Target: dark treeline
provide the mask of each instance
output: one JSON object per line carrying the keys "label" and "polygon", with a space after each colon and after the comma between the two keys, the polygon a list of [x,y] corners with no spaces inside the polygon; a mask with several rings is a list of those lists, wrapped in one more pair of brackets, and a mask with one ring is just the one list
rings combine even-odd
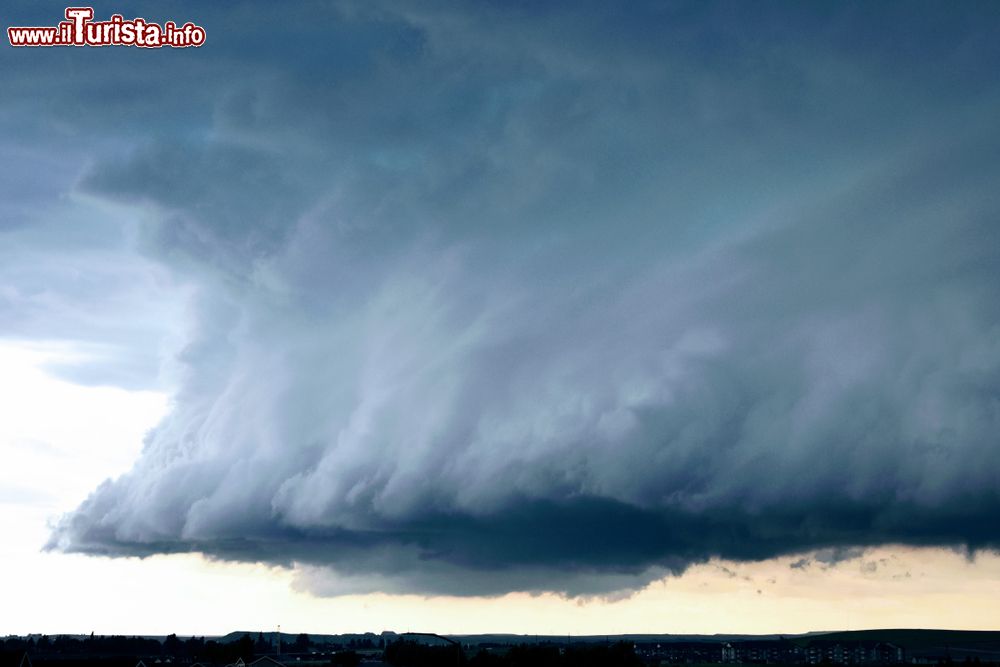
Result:
{"label": "dark treeline", "polygon": [[89,655],[98,654],[111,656],[118,655],[159,655],[162,651],[162,643],[156,639],[131,636],[98,636],[92,635],[86,638],[80,638],[60,635],[51,637],[44,635],[35,638],[10,637],[0,640],[0,651],[22,653],[26,652],[30,655]]}
{"label": "dark treeline", "polygon": [[[178,638],[176,634],[169,635],[162,640],[146,637],[116,635],[83,637],[67,635],[0,638],[0,653],[21,656],[25,653],[32,657],[79,656],[109,657],[130,656],[178,659],[182,662],[227,663],[242,657],[245,661],[265,655],[275,655],[277,648],[273,640],[259,632],[255,637],[247,632],[238,638],[219,641],[202,637]],[[305,632],[281,643],[281,654],[304,654],[317,651],[351,653],[355,650],[381,649],[381,640],[377,642],[370,637],[346,637],[342,643],[334,642],[315,643]]]}
{"label": "dark treeline", "polygon": [[[0,638],[0,667],[20,667],[23,656],[27,654],[33,667],[135,667],[137,661],[142,660],[151,665],[168,662],[175,665],[189,665],[193,663],[208,665],[228,665],[242,658],[246,664],[262,656],[275,656],[278,647],[261,632],[254,637],[247,633],[233,640],[219,641],[202,637],[179,638],[174,633],[161,640],[155,638],[117,635],[111,636],[42,636]],[[281,654],[295,660],[301,659],[293,656],[309,654],[311,662],[328,662],[333,667],[356,667],[361,659],[355,649],[375,649],[375,643],[369,638],[351,638],[343,644],[335,643],[315,644],[307,634],[303,633],[281,644]]]}
{"label": "dark treeline", "polygon": [[620,642],[608,645],[597,644],[572,646],[562,649],[551,646],[527,645],[514,647],[505,654],[500,655],[486,651],[480,651],[470,661],[470,666],[479,667],[638,667],[643,664],[630,643]]}
{"label": "dark treeline", "polygon": [[976,667],[999,665],[1000,641],[990,637],[951,643],[902,646],[878,640],[846,641],[842,638],[809,637],[753,640],[648,642],[561,642],[545,639],[540,643],[508,644],[487,642],[463,646],[439,635],[434,642],[416,641],[386,632],[383,636],[324,636],[313,638],[306,634],[283,636],[279,652],[275,635],[234,633],[211,640],[203,637],[180,638],[173,634],[161,639],[135,636],[40,636],[0,638],[0,667],[120,667],[135,667],[139,660],[149,667],[191,667],[195,662],[208,667],[230,666],[241,658],[248,665],[265,655],[268,659],[254,667],[284,665],[301,665],[311,667],[357,667],[362,662],[402,667],[630,667],[672,665],[794,665],[817,667],[899,667],[906,664]]}
{"label": "dark treeline", "polygon": [[132,636],[91,636],[84,638],[65,636],[50,637],[43,635],[36,638],[11,637],[0,640],[0,653],[20,656],[26,653],[36,661],[45,658],[111,658],[115,657],[156,658],[175,658],[184,662],[199,661],[213,663],[228,663],[242,657],[245,661],[251,659],[258,653],[267,653],[270,647],[261,646],[247,635],[235,642],[223,643],[197,636],[182,640],[175,635],[170,635],[162,642],[156,639]]}
{"label": "dark treeline", "polygon": [[463,667],[640,667],[643,663],[635,653],[631,644],[621,642],[609,645],[594,644],[566,647],[551,645],[518,645],[503,651],[478,650],[470,659],[458,645],[440,645],[430,646],[408,641],[398,641],[388,645],[385,650],[385,661],[394,667],[447,667],[454,664]]}

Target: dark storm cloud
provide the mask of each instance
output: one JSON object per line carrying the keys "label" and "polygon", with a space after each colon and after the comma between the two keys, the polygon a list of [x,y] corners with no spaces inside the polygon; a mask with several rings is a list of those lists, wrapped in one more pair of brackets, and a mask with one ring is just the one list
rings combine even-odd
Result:
{"label": "dark storm cloud", "polygon": [[807,569],[814,563],[819,565],[822,569],[827,569],[840,563],[857,559],[864,555],[864,549],[853,547],[847,547],[839,546],[835,547],[822,549],[816,551],[809,557],[805,557],[799,558],[789,564],[790,569]]}
{"label": "dark storm cloud", "polygon": [[323,594],[372,591],[474,594],[551,590],[583,595],[620,594],[714,556],[745,561],[819,550],[808,558],[826,564],[878,543],[998,547],[1000,344],[999,134],[993,8],[970,4],[946,15],[933,6],[759,7],[659,4],[618,12],[605,3],[563,6],[307,5],[309,23],[264,4],[226,16],[217,8],[171,7],[206,24],[210,40],[197,56],[157,66],[204,75],[216,94],[194,93],[183,130],[173,113],[122,146],[102,149],[79,182],[80,192],[145,212],[138,247],[194,286],[193,327],[178,357],[184,376],[171,414],[156,428],[132,471],[101,486],[55,530],[52,547],[111,556],[196,551],[221,559],[300,565],[299,586]]}

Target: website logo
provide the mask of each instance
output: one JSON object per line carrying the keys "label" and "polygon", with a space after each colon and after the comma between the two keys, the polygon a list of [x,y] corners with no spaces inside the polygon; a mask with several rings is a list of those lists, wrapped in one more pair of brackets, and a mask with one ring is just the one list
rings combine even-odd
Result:
{"label": "website logo", "polygon": [[7,33],[11,46],[24,47],[89,46],[93,47],[112,46],[133,46],[143,48],[181,48],[202,46],[206,39],[206,29],[188,21],[179,27],[175,21],[168,21],[162,25],[141,18],[125,19],[121,14],[113,14],[108,21],[93,21],[94,11],[92,7],[66,7],[65,12],[65,21],[60,21],[57,26],[9,27]]}

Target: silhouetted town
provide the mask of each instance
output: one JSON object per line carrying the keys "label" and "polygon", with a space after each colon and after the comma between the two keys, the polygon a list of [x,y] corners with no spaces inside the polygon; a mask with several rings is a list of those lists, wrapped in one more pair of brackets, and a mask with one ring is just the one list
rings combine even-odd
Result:
{"label": "silhouetted town", "polygon": [[154,637],[47,635],[9,636],[0,640],[0,667],[295,667],[379,667],[449,667],[631,667],[681,665],[992,665],[1000,665],[1000,632],[916,630],[877,630],[765,637],[729,636],[626,635],[611,637],[553,637],[502,635],[446,636],[429,633],[322,635],[236,632],[222,637]]}

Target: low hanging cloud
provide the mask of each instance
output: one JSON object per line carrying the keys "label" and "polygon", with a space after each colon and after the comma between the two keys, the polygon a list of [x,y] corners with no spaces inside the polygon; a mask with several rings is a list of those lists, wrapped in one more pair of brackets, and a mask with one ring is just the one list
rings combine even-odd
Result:
{"label": "low hanging cloud", "polygon": [[[152,432],[133,470],[104,484],[57,525],[49,547],[113,557],[196,551],[218,559],[298,565],[298,586],[327,595],[375,591],[489,595],[515,591],[556,591],[572,595],[620,595],[709,558],[755,560],[815,550],[831,554],[887,543],[995,548],[1000,544],[1000,442],[1000,198],[1000,143],[989,107],[999,98],[994,75],[941,96],[951,71],[993,43],[970,21],[945,24],[910,16],[877,16],[888,30],[928,37],[925,78],[917,82],[877,40],[854,42],[850,16],[818,26],[804,17],[740,17],[702,8],[697,15],[614,17],[600,4],[577,11],[459,11],[428,5],[402,13],[354,6],[322,17],[354,40],[329,71],[300,62],[293,46],[273,54],[284,67],[247,68],[248,84],[220,77],[208,137],[165,130],[127,151],[95,160],[78,185],[88,195],[145,210],[141,251],[194,285],[188,344],[176,356],[182,379],[171,414]],[[714,51],[696,47],[708,35],[726,45]],[[785,19],[801,23],[793,36],[776,28]],[[775,37],[767,48],[755,36],[759,28]],[[959,35],[968,48],[953,51],[947,39]]]}

